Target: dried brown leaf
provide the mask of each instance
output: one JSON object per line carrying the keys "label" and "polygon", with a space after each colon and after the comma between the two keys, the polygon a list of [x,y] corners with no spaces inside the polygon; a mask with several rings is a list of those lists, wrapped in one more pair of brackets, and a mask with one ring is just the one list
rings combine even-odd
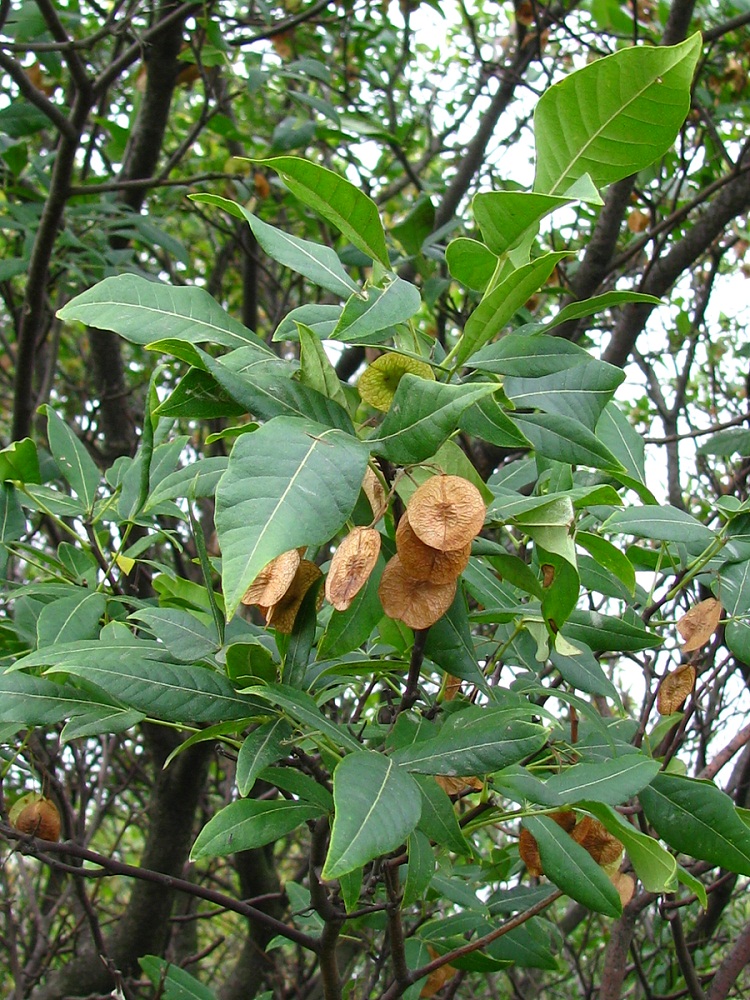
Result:
{"label": "dried brown leaf", "polygon": [[684,641],[682,648],[683,652],[690,652],[696,650],[708,642],[718,626],[723,613],[721,603],[713,598],[708,598],[692,607],[677,623],[677,629]]}
{"label": "dried brown leaf", "polygon": [[443,584],[435,584],[430,581],[416,581],[406,573],[397,554],[387,564],[383,572],[378,591],[383,608],[388,617],[402,621],[409,627],[416,630],[427,628],[436,622],[449,608],[454,598],[456,589],[456,580]]}
{"label": "dried brown leaf", "polygon": [[696,678],[696,669],[690,664],[682,664],[663,678],[660,684],[657,696],[657,708],[662,715],[667,716],[677,712],[682,706],[694,687]]}
{"label": "dried brown leaf", "polygon": [[449,475],[435,475],[420,486],[411,497],[408,506],[409,523],[416,534],[425,544],[443,551],[454,551],[462,548],[478,534],[482,527],[486,513],[486,507],[478,488],[462,477]]}
{"label": "dried brown leaf", "polygon": [[[289,588],[279,601],[265,610],[266,623],[273,626],[277,631],[283,634],[291,634],[295,619],[305,595],[314,582],[322,576],[322,572],[316,564],[308,560],[302,559]],[[323,595],[321,591],[318,596],[318,607],[322,605]]]}
{"label": "dried brown leaf", "polygon": [[[457,970],[449,964],[445,964],[429,974],[423,987],[420,993],[420,998],[431,998],[456,974]],[[437,958],[439,954],[432,946],[428,945],[427,948],[431,959]]]}
{"label": "dried brown leaf", "polygon": [[598,864],[603,866],[619,859],[624,850],[623,844],[606,829],[601,822],[586,815],[576,825],[571,834],[572,838],[584,848]]}
{"label": "dried brown leaf", "polygon": [[436,775],[435,779],[438,785],[449,795],[457,795],[469,790],[481,791],[484,786],[483,782],[479,779],[475,777],[455,777],[440,775]]}
{"label": "dried brown leaf", "polygon": [[340,543],[332,559],[325,585],[325,597],[338,611],[344,611],[350,606],[354,598],[368,580],[376,564],[380,550],[381,538],[377,530],[370,528],[357,526]]}
{"label": "dried brown leaf", "polygon": [[266,565],[247,590],[242,599],[242,603],[246,605],[259,605],[267,607],[278,603],[291,585],[301,561],[299,551],[295,549],[283,553]]}
{"label": "dried brown leaf", "polygon": [[428,546],[418,537],[409,523],[408,511],[401,518],[398,525],[395,538],[398,554],[405,571],[415,580],[428,580],[437,584],[447,583],[455,580],[467,566],[471,551],[471,541],[458,550],[445,551]]}
{"label": "dried brown leaf", "polygon": [[461,691],[462,679],[451,675],[446,675],[443,693],[443,697],[446,702],[454,700]]}

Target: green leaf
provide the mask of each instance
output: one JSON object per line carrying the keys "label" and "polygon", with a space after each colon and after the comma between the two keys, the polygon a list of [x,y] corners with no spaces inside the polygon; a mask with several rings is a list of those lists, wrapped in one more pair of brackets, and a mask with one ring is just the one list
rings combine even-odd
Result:
{"label": "green leaf", "polygon": [[465,237],[461,237],[450,242],[446,249],[446,263],[451,275],[462,284],[473,290],[484,292],[494,273],[498,263],[498,258],[482,243]]}
{"label": "green leaf", "polygon": [[467,363],[467,367],[500,375],[539,378],[564,371],[593,360],[588,352],[572,342],[556,337],[543,334],[529,335],[521,333],[509,333],[498,341],[487,345],[475,353]]}
{"label": "green leaf", "polygon": [[648,820],[663,840],[676,851],[744,875],[750,875],[750,830],[739,817],[730,798],[712,783],[661,773],[638,794]]}
{"label": "green leaf", "polygon": [[467,409],[461,416],[459,422],[460,429],[471,436],[476,437],[502,448],[508,448],[513,450],[530,448],[529,442],[510,418],[496,397],[488,395]]}
{"label": "green leaf", "polygon": [[471,707],[453,714],[446,722],[437,736],[406,748],[397,750],[392,758],[409,770],[425,774],[439,774],[458,777],[480,775],[496,771],[518,762],[541,747],[546,739],[546,731],[538,724],[514,717],[517,712],[501,708],[477,708]]}
{"label": "green leaf", "polygon": [[606,827],[609,832],[620,840],[625,848],[636,872],[646,891],[657,893],[674,891],[677,883],[676,873],[678,865],[675,858],[670,854],[653,838],[637,830],[610,806],[598,802],[585,804],[585,808]]}
{"label": "green leaf", "polygon": [[[239,404],[224,390],[219,386],[215,378],[208,373],[197,368],[191,368],[180,381],[175,389],[154,411],[156,417],[187,417],[195,419],[210,419],[227,416],[238,416],[246,412],[245,407]],[[163,341],[149,346],[150,349],[157,349],[162,345],[175,342]]]}
{"label": "green leaf", "polygon": [[320,340],[330,339],[342,312],[342,306],[337,304],[307,303],[292,310],[286,315],[277,328],[272,338],[274,342],[285,341],[295,342],[298,338],[297,324],[301,323],[309,327]]}
{"label": "green leaf", "polygon": [[90,711],[84,711],[74,716],[67,721],[60,734],[61,742],[66,743],[75,739],[86,738],[105,734],[109,735],[124,732],[140,723],[145,717],[145,713],[130,709],[125,710],[112,706],[96,706]]}
{"label": "green leaf", "polygon": [[36,445],[31,438],[25,438],[19,441],[15,441],[0,451],[0,482],[11,480],[27,483],[41,484],[39,462]]}
{"label": "green leaf", "polygon": [[743,663],[750,663],[750,622],[744,617],[750,607],[750,561],[729,563],[719,569],[717,594],[721,601],[730,620],[725,627],[725,636],[728,647]]}
{"label": "green leaf", "polygon": [[226,456],[214,456],[201,458],[195,462],[166,476],[150,490],[148,499],[143,509],[146,513],[162,501],[180,498],[214,497],[219,480],[227,468],[228,460]]}
{"label": "green leaf", "polygon": [[127,273],[108,278],[70,300],[57,314],[64,322],[79,321],[95,328],[112,330],[131,342],[145,346],[156,340],[155,333],[161,339],[171,338],[190,343],[206,342],[231,347],[241,347],[249,343],[268,351],[254,334],[233,318],[202,288],[191,286],[174,287],[149,280],[137,275]]}
{"label": "green leaf", "polygon": [[298,324],[298,334],[300,346],[300,382],[337,402],[346,410],[347,402],[342,385],[320,339],[305,324]]}
{"label": "green leaf", "polygon": [[415,779],[421,792],[422,798],[421,814],[419,822],[419,829],[438,845],[454,853],[465,856],[472,854],[471,847],[461,831],[454,807],[448,795],[438,784],[434,777],[429,775],[418,775]]}
{"label": "green leaf", "polygon": [[584,548],[596,561],[604,569],[615,576],[624,583],[631,595],[635,592],[636,581],[635,572],[632,564],[623,551],[601,536],[585,531],[577,531],[576,536],[576,542]]}
{"label": "green leaf", "polygon": [[534,116],[537,157],[534,191],[564,195],[577,179],[587,172],[598,188],[643,169],[666,152],[672,144],[689,110],[690,90],[694,69],[701,50],[701,35],[696,33],[684,42],[671,47],[638,46],[622,50],[595,62],[571,74],[547,90],[537,104]]}
{"label": "green leaf", "polygon": [[579,763],[547,779],[547,788],[565,804],[572,804],[584,799],[605,803],[614,806],[625,802],[651,782],[660,769],[660,763],[638,754],[629,754],[623,757],[596,763]]}
{"label": "green leaf", "polygon": [[412,284],[398,277],[394,277],[384,288],[370,287],[363,293],[351,296],[347,302],[334,329],[329,338],[348,343],[381,343],[394,327],[408,320],[418,312],[422,304],[419,290]]}
{"label": "green leaf", "polygon": [[415,780],[392,759],[371,751],[360,751],[346,756],[336,768],[333,775],[333,788],[335,812],[329,848],[322,874],[324,880],[335,878],[399,847],[420,821],[421,795]]}
{"label": "green leaf", "polygon": [[144,608],[131,613],[130,618],[142,622],[153,635],[162,642],[173,658],[181,662],[195,663],[216,651],[219,641],[216,630],[209,622],[207,615],[202,619],[187,610],[176,608]]}
{"label": "green leaf", "polygon": [[185,970],[156,956],[149,955],[139,958],[139,964],[154,986],[159,988],[159,994],[162,1000],[216,1000],[216,994]]}
{"label": "green leaf", "polygon": [[286,799],[263,801],[245,798],[231,803],[217,812],[201,830],[191,850],[190,859],[194,861],[203,858],[221,857],[241,851],[254,849],[273,842],[290,833],[306,821],[319,817],[322,813],[318,807],[308,802],[293,802]]}
{"label": "green leaf", "polygon": [[70,686],[56,683],[44,678],[35,677],[21,672],[0,673],[0,723],[18,723],[30,726],[53,725],[71,716],[96,709],[96,704],[90,702],[79,692]]}
{"label": "green leaf", "polygon": [[545,329],[551,329],[563,323],[592,315],[604,310],[630,303],[639,303],[657,305],[661,304],[661,300],[655,296],[633,291],[612,291],[577,302],[572,302],[559,311],[552,321],[545,325]]}
{"label": "green leaf", "polygon": [[100,621],[106,611],[106,599],[104,594],[71,588],[70,596],[57,600],[45,605],[37,621],[38,647],[50,646],[55,644],[96,638],[99,634]]}
{"label": "green leaf", "polygon": [[715,533],[685,511],[668,505],[648,505],[642,507],[625,509],[614,513],[604,522],[603,529],[660,541],[683,543],[699,550],[707,548],[716,538]]}
{"label": "green leaf", "polygon": [[579,641],[584,643],[594,652],[635,652],[660,646],[664,641],[661,636],[644,628],[638,623],[613,616],[604,615],[598,612],[576,609],[571,613],[562,630],[565,637],[577,645]]}
{"label": "green leaf", "polygon": [[329,247],[299,238],[265,223],[237,203],[216,195],[202,194],[191,196],[192,200],[217,206],[248,223],[258,243],[268,256],[305,277],[313,283],[342,298],[348,298],[352,293],[361,294],[359,287],[348,275],[335,251]]}
{"label": "green leaf", "polygon": [[284,551],[300,546],[314,546],[326,542],[342,527],[357,501],[368,458],[367,448],[355,439],[338,430],[292,418],[277,417],[250,434],[241,436],[234,445],[226,472],[219,482],[216,495],[216,526],[223,557],[222,574],[227,611],[230,616],[235,612],[247,588],[269,562]]}
{"label": "green leaf", "polygon": [[459,584],[452,606],[428,631],[424,649],[424,654],[447,673],[476,685],[482,690],[486,690],[486,681],[478,664],[469,622],[467,603],[463,585]]}
{"label": "green leaf", "polygon": [[634,480],[643,483],[645,475],[645,446],[643,438],[630,423],[625,415],[614,402],[610,402],[604,410],[595,429],[600,440],[615,456],[623,467]]}
{"label": "green leaf", "polygon": [[402,905],[405,909],[422,898],[428,887],[435,871],[435,859],[433,850],[427,837],[418,830],[413,830],[407,840],[407,846],[408,860],[406,878],[403,892]]}
{"label": "green leaf", "polygon": [[47,432],[50,448],[61,473],[88,512],[92,511],[101,480],[99,469],[83,444],[70,428],[51,407],[45,405],[43,409],[47,417]]}
{"label": "green leaf", "polygon": [[498,386],[492,383],[455,385],[449,385],[405,374],[400,381],[389,410],[375,436],[367,442],[373,452],[397,464],[411,464],[429,459],[455,430],[461,414],[480,399],[497,391]]}
{"label": "green leaf", "polygon": [[358,188],[334,172],[311,161],[296,157],[283,156],[251,161],[268,166],[277,171],[287,186],[300,200],[333,225],[357,248],[389,269],[390,267],[384,232],[375,203]]}
{"label": "green leaf", "polygon": [[617,891],[605,873],[582,846],[578,844],[552,820],[544,816],[528,816],[522,823],[536,839],[543,868],[546,876],[569,896],[594,911],[616,919],[622,913],[622,905]]}
{"label": "green leaf", "polygon": [[491,252],[499,256],[517,243],[526,232],[548,214],[558,208],[570,203],[570,198],[559,197],[522,191],[496,191],[479,193],[472,200],[472,211],[475,219],[481,230],[484,241]]}
{"label": "green leaf", "polygon": [[243,797],[248,795],[261,771],[281,758],[286,752],[285,744],[293,732],[286,719],[278,718],[271,721],[263,723],[245,738],[238,755],[236,769],[236,778],[239,794]]}
{"label": "green leaf", "polygon": [[601,665],[589,649],[585,647],[581,648],[582,644],[577,644],[578,652],[570,655],[564,655],[554,649],[550,655],[551,662],[570,686],[584,692],[612,699],[618,705],[620,700],[617,690],[604,672]]}
{"label": "green leaf", "polygon": [[478,350],[501,331],[531,296],[542,287],[559,261],[569,255],[567,250],[547,254],[511,272],[509,276],[485,296],[466,322],[463,333],[453,353],[455,364],[463,364]]}
{"label": "green leaf", "polygon": [[623,370],[594,359],[590,359],[569,369],[536,378],[531,372],[526,376],[508,376],[503,383],[504,390],[516,407],[537,408],[546,412],[560,414],[579,421],[593,431],[603,410],[625,377]]}
{"label": "green leaf", "polygon": [[320,743],[320,735],[324,736],[335,746],[344,748],[350,751],[361,751],[361,745],[345,728],[332,722],[321,712],[313,698],[305,692],[280,684],[250,687],[245,693],[268,701],[273,707],[281,709],[303,726],[313,739]]}
{"label": "green leaf", "polygon": [[532,413],[530,414],[514,414],[513,419],[538,453],[543,456],[568,465],[582,465],[606,470],[619,468],[619,463],[613,454],[603,445],[595,434],[573,417],[547,413]]}

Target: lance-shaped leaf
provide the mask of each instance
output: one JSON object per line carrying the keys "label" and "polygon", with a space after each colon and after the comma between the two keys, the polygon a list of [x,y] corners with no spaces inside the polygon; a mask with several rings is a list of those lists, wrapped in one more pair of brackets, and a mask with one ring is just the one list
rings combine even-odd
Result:
{"label": "lance-shaped leaf", "polygon": [[534,191],[564,195],[577,179],[588,173],[597,187],[604,186],[648,166],[671,146],[689,109],[691,80],[701,48],[701,36],[697,33],[673,47],[638,46],[622,50],[578,70],[547,90],[537,105],[534,117],[537,157]]}
{"label": "lance-shaped leaf", "polygon": [[305,277],[315,284],[332,292],[342,298],[347,298],[353,293],[360,293],[360,289],[347,273],[334,250],[327,246],[299,238],[263,222],[238,203],[216,195],[202,194],[192,196],[192,200],[217,206],[248,223],[258,243],[268,256]]}
{"label": "lance-shaped leaf", "polygon": [[518,762],[541,747],[547,738],[546,732],[540,725],[517,717],[517,711],[500,708],[472,708],[454,714],[445,724],[437,736],[395,752],[392,758],[409,770],[427,774],[439,774],[459,777],[484,774],[499,770]]}
{"label": "lance-shaped leaf", "polygon": [[356,247],[389,269],[390,265],[385,242],[385,236],[376,205],[366,194],[343,177],[309,160],[291,156],[279,156],[267,159],[252,161],[268,166],[277,171],[286,185],[300,200],[333,225]]}
{"label": "lance-shaped leaf", "polygon": [[47,417],[47,433],[51,451],[64,478],[88,511],[92,511],[101,477],[98,467],[83,444],[70,428],[51,407],[45,405],[44,410]]}
{"label": "lance-shaped leaf", "polygon": [[421,306],[421,296],[416,286],[400,278],[396,277],[383,288],[373,287],[366,289],[364,295],[353,295],[347,302],[336,326],[330,336],[334,339],[352,343],[381,343],[393,327],[405,322],[418,312]]}
{"label": "lance-shaped leaf", "polygon": [[620,917],[622,907],[618,892],[603,870],[586,851],[552,820],[543,816],[529,816],[524,821],[524,825],[536,840],[544,874],[569,896],[590,909],[614,918]]}
{"label": "lance-shaped leaf", "polygon": [[333,773],[333,789],[335,813],[328,852],[322,874],[323,879],[332,879],[358,868],[377,857],[393,850],[403,843],[419,822],[421,810],[421,794],[416,781],[391,758],[369,751],[360,751],[345,757]]}
{"label": "lance-shaped leaf", "polygon": [[344,728],[333,723],[321,712],[313,698],[305,692],[284,684],[269,684],[265,686],[250,687],[245,693],[264,699],[272,705],[285,711],[289,716],[300,724],[301,728],[315,740],[319,742],[321,734],[335,746],[340,746],[352,751],[359,751],[361,747],[357,740]]}
{"label": "lance-shaped leaf", "polygon": [[28,725],[51,725],[71,717],[96,710],[105,699],[91,699],[85,694],[66,684],[59,684],[47,679],[28,675],[22,672],[6,673],[0,674],[0,722]]}
{"label": "lance-shaped leaf", "polygon": [[99,623],[106,610],[106,599],[103,594],[83,589],[71,588],[70,595],[44,605],[37,621],[37,634],[39,647],[49,646],[58,643],[73,642],[78,640],[95,639],[99,633]]}
{"label": "lance-shaped leaf", "polygon": [[625,802],[651,782],[660,769],[660,763],[638,754],[629,754],[623,757],[597,763],[580,763],[550,777],[546,783],[549,790],[558,796],[559,801],[569,804],[585,799],[615,805]]}
{"label": "lance-shaped leaf", "polygon": [[511,247],[533,226],[545,216],[558,208],[570,203],[569,198],[546,195],[522,191],[495,191],[478,193],[472,201],[472,211],[487,246],[493,254],[500,255]]}
{"label": "lance-shaped leaf", "polygon": [[96,328],[114,331],[131,342],[146,345],[155,340],[157,334],[162,339],[171,338],[192,343],[207,342],[232,347],[241,347],[249,343],[267,350],[260,340],[240,322],[234,319],[202,288],[185,286],[175,287],[155,282],[134,274],[124,274],[108,278],[70,300],[57,314],[65,322],[79,321]]}
{"label": "lance-shaped leaf", "polygon": [[572,417],[559,414],[538,412],[526,414],[514,414],[513,419],[538,453],[543,456],[565,464],[590,466],[594,468],[619,470],[620,466],[616,458],[585,425]]}
{"label": "lance-shaped leaf", "polygon": [[461,338],[455,350],[454,359],[456,363],[462,364],[504,328],[519,308],[545,283],[559,261],[568,255],[567,250],[547,254],[512,271],[509,276],[484,297],[467,321]]}
{"label": "lance-shaped leaf", "polygon": [[657,893],[674,891],[677,884],[677,862],[673,855],[669,854],[655,839],[637,830],[629,823],[612,807],[599,802],[587,802],[584,807],[601,822],[624,846],[640,880],[647,891]]}
{"label": "lance-shaped leaf", "polygon": [[595,359],[590,359],[567,370],[540,377],[516,376],[507,377],[504,382],[504,390],[516,407],[527,408],[537,408],[549,413],[556,413],[576,419],[583,423],[589,430],[593,431],[603,410],[625,377],[622,370]]}
{"label": "lance-shaped leaf", "polygon": [[647,817],[661,838],[676,851],[741,874],[750,875],[750,829],[739,816],[730,798],[712,783],[661,773],[640,793],[639,797]]}
{"label": "lance-shaped leaf", "polygon": [[323,812],[320,808],[308,802],[295,802],[284,799],[269,801],[260,801],[253,799],[241,799],[230,804],[222,809],[203,827],[194,844],[190,856],[191,860],[207,857],[220,857],[240,851],[253,849],[275,841],[293,831],[305,821],[317,818]]}
{"label": "lance-shaped leaf", "polygon": [[376,435],[367,442],[373,452],[397,464],[409,464],[423,461],[433,456],[438,449],[456,429],[461,414],[480,399],[495,392],[500,387],[491,383],[456,385],[447,385],[406,374],[401,378],[390,409]]}
{"label": "lance-shaped leaf", "polygon": [[637,622],[582,609],[575,609],[562,629],[564,635],[575,645],[580,641],[586,644],[593,652],[636,651],[658,647],[664,642],[663,637],[656,633],[643,628],[641,624]]}
{"label": "lance-shaped leaf", "polygon": [[236,772],[236,781],[240,795],[245,796],[250,792],[259,773],[283,756],[285,752],[284,743],[291,735],[292,731],[287,721],[281,717],[271,721],[263,723],[249,735],[245,739],[238,754]]}
{"label": "lance-shaped leaf", "polygon": [[671,506],[648,505],[640,508],[630,508],[616,512],[605,523],[604,527],[639,537],[662,541],[681,542],[699,549],[707,547],[715,540],[715,533],[686,512]]}
{"label": "lance-shaped leaf", "polygon": [[327,541],[339,530],[350,514],[358,497],[368,458],[367,447],[344,432],[294,418],[279,417],[237,440],[230,456],[229,465],[216,490],[216,526],[223,557],[223,583],[228,615],[234,614],[248,587],[268,562],[285,551],[301,546],[318,545]]}
{"label": "lance-shaped leaf", "polygon": [[[152,983],[161,993],[163,1000],[216,1000],[216,994],[185,970],[151,954],[139,959],[139,964]],[[264,999],[259,996],[258,1000]]]}
{"label": "lance-shaped leaf", "polygon": [[726,627],[726,641],[732,652],[745,663],[750,663],[750,622],[744,617],[750,604],[750,560],[741,562],[734,562],[720,568],[717,593],[725,607],[727,616],[731,618]]}

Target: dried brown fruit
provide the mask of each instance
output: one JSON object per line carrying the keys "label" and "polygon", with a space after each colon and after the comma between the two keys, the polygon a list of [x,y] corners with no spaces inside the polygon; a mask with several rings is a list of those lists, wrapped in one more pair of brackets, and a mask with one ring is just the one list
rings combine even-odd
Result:
{"label": "dried brown fruit", "polygon": [[435,779],[438,785],[449,795],[457,795],[469,790],[481,791],[485,784],[479,779],[475,777],[453,777],[441,775],[436,775]]}
{"label": "dried brown fruit", "polygon": [[636,209],[629,213],[627,220],[628,229],[633,233],[639,233],[645,231],[648,227],[651,221],[649,215],[638,209]]}
{"label": "dried brown fruit", "polygon": [[603,866],[611,863],[619,859],[624,850],[623,844],[607,830],[601,822],[586,815],[576,825],[571,834],[574,840],[582,846],[598,864]]}
{"label": "dried brown fruit", "polygon": [[682,706],[694,687],[696,678],[696,669],[690,664],[683,664],[662,678],[657,695],[657,707],[660,714],[667,716],[677,712]]}
{"label": "dried brown fruit", "polygon": [[610,875],[610,880],[618,892],[622,906],[626,906],[631,900],[634,894],[635,888],[635,883],[633,879],[629,874],[618,871]]}
{"label": "dried brown fruit", "polygon": [[381,540],[379,532],[375,529],[364,527],[355,527],[341,542],[332,559],[325,585],[325,597],[338,611],[344,611],[350,606],[354,598],[368,580],[376,564],[380,550]]}
{"label": "dried brown fruit", "polygon": [[390,407],[401,379],[407,373],[429,380],[436,380],[432,368],[425,362],[396,353],[386,353],[375,359],[361,375],[358,384],[361,398],[372,406],[382,411],[387,411]]}
{"label": "dried brown fruit", "polygon": [[471,551],[471,541],[458,550],[443,550],[434,548],[424,543],[416,534],[409,523],[408,511],[401,518],[398,525],[395,538],[398,554],[405,571],[416,580],[429,580],[435,584],[447,583],[456,579],[468,564]]}
{"label": "dried brown fruit", "polygon": [[[316,564],[308,560],[302,559],[291,584],[280,600],[265,610],[266,623],[275,627],[277,631],[283,634],[291,634],[295,620],[301,604],[309,588],[322,576],[322,572]],[[322,606],[323,596],[322,590],[318,596],[318,607]]]}
{"label": "dried brown fruit", "polygon": [[450,475],[435,475],[421,485],[412,496],[408,505],[408,516],[411,527],[420,540],[433,548],[451,551],[460,549],[472,540],[481,530],[486,514],[486,507],[478,488],[462,477]]}
{"label": "dried brown fruit", "polygon": [[454,700],[456,696],[460,693],[462,684],[462,679],[451,675],[446,675],[443,691],[443,699],[447,702]]}
{"label": "dried brown fruit", "polygon": [[387,508],[387,499],[385,491],[380,480],[373,470],[368,466],[365,473],[362,485],[362,489],[367,497],[373,512],[374,521],[378,521],[383,516]]}
{"label": "dried brown fruit", "polygon": [[29,793],[18,800],[10,810],[9,817],[11,825],[20,832],[34,836],[47,841],[58,841],[61,833],[61,821],[59,812],[55,804],[49,799],[37,793]]}
{"label": "dried brown fruit", "polygon": [[397,554],[387,564],[383,572],[378,592],[385,613],[388,617],[402,621],[409,627],[416,630],[427,628],[436,622],[449,608],[454,598],[456,590],[456,580],[443,584],[435,584],[430,581],[416,581],[406,573]]}
{"label": "dried brown fruit", "polygon": [[[456,974],[457,970],[449,964],[444,964],[429,974],[423,987],[420,993],[420,998],[431,998]],[[437,958],[439,954],[432,946],[428,945],[427,948],[431,959]]]}
{"label": "dried brown fruit", "polygon": [[683,652],[690,652],[696,650],[709,641],[719,625],[723,612],[720,602],[713,598],[709,598],[693,606],[677,623],[677,629],[684,641],[682,648]]}
{"label": "dried brown fruit", "polygon": [[290,587],[300,564],[300,553],[296,548],[283,553],[266,565],[247,590],[241,600],[244,605],[259,605],[267,607],[278,603]]}

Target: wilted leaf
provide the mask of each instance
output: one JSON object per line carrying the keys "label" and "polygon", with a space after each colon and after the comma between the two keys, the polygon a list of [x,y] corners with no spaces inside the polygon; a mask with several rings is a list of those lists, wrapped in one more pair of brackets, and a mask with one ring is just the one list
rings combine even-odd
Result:
{"label": "wilted leaf", "polygon": [[291,585],[301,561],[300,554],[296,548],[283,553],[268,563],[246,591],[242,599],[242,605],[259,605],[267,607],[274,605],[279,602]]}
{"label": "wilted leaf", "polygon": [[683,664],[665,676],[660,684],[657,697],[657,708],[661,715],[668,716],[679,710],[693,689],[696,677],[696,669],[690,664]]}
{"label": "wilted leaf", "polygon": [[395,538],[399,557],[406,573],[416,580],[429,580],[437,585],[454,581],[467,566],[471,551],[471,541],[460,549],[445,551],[428,546],[418,537],[409,522],[407,511],[399,522]]}
{"label": "wilted leaf", "polygon": [[402,621],[409,627],[416,630],[427,628],[436,622],[451,606],[456,592],[456,580],[445,584],[435,584],[430,581],[415,581],[405,571],[397,554],[389,561],[384,570],[378,591],[383,608],[388,617]]}
{"label": "wilted leaf", "polygon": [[714,598],[709,598],[693,606],[677,623],[677,629],[684,641],[682,648],[683,652],[690,652],[698,649],[709,640],[717,628],[723,613],[722,605]]}
{"label": "wilted leaf", "polygon": [[482,528],[486,514],[486,507],[478,488],[460,476],[437,475],[429,479],[415,491],[408,504],[409,523],[417,536],[427,545],[440,550],[458,550],[473,539]]}
{"label": "wilted leaf", "polygon": [[325,586],[325,598],[339,611],[347,610],[355,597],[368,580],[376,564],[380,550],[381,541],[379,532],[375,529],[357,526],[343,540],[338,547],[332,559]]}
{"label": "wilted leaf", "polygon": [[436,775],[435,779],[438,784],[449,795],[456,795],[471,790],[481,791],[485,784],[479,779],[475,777],[455,777],[440,775]]}

